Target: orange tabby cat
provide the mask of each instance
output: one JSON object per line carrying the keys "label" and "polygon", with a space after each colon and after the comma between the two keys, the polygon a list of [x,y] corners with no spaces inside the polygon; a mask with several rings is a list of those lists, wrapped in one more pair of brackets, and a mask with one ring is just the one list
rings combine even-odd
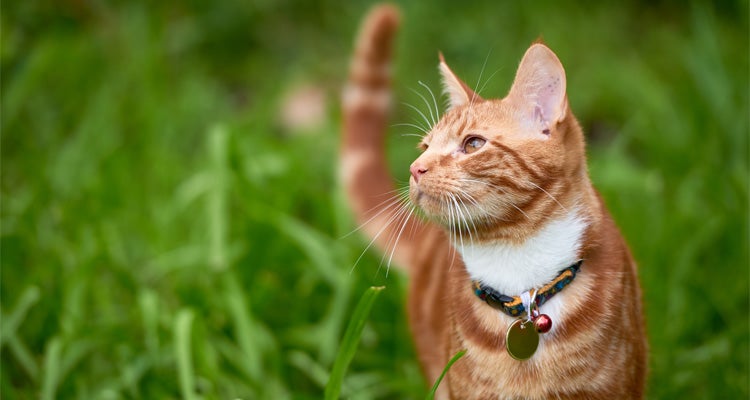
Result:
{"label": "orange tabby cat", "polygon": [[389,65],[393,37],[400,17],[393,6],[378,6],[368,15],[356,44],[349,80],[343,96],[343,138],[341,173],[351,204],[366,233],[410,274],[408,314],[420,361],[429,382],[435,381],[451,356],[465,348],[467,354],[452,366],[440,388],[438,398],[473,399],[619,399],[643,397],[647,352],[636,266],[625,243],[587,175],[583,132],[567,104],[565,71],[555,54],[543,44],[533,44],[524,55],[509,94],[501,100],[484,100],[452,73],[442,58],[439,65],[450,104],[447,113],[427,131],[419,146],[424,151],[411,166],[409,198],[433,222],[422,222],[413,217],[411,208],[401,206],[386,164],[384,145],[390,99]]}

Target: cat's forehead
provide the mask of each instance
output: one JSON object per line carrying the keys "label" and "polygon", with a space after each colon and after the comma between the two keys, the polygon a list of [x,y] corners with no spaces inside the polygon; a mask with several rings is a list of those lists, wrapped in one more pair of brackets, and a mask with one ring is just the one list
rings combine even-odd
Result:
{"label": "cat's forehead", "polygon": [[460,139],[468,135],[481,135],[487,137],[498,136],[513,130],[516,123],[513,110],[501,100],[493,100],[491,101],[484,101],[466,105],[455,109],[449,110],[431,131],[429,139],[439,141],[450,141],[454,139]]}

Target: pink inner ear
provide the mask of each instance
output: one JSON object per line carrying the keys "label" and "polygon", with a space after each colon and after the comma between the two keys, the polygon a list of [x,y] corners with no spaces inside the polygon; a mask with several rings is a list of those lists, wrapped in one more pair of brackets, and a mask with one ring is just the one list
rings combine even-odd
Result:
{"label": "pink inner ear", "polygon": [[533,119],[535,123],[542,127],[542,133],[546,135],[550,135],[550,128],[549,130],[550,123],[545,118],[542,109],[538,104],[534,106],[534,114]]}
{"label": "pink inner ear", "polygon": [[549,75],[541,77],[542,83],[536,95],[537,101],[537,105],[540,109],[542,120],[548,124],[556,123],[562,116],[560,114],[562,101],[564,100],[564,93],[561,88],[559,76]]}
{"label": "pink inner ear", "polygon": [[518,106],[527,109],[529,118],[526,122],[541,128],[543,133],[548,134],[555,125],[564,118],[566,108],[565,77],[564,69],[554,53],[544,45],[535,44],[526,52],[517,72],[515,80],[509,95]]}
{"label": "pink inner ear", "polygon": [[541,108],[538,104],[534,106],[533,120],[536,122],[541,123],[545,122],[544,121],[544,116]]}

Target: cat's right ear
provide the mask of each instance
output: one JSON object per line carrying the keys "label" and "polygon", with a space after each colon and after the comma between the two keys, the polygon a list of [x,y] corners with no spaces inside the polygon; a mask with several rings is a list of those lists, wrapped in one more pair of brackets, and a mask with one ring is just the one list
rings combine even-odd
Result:
{"label": "cat's right ear", "polygon": [[442,77],[444,91],[449,97],[449,110],[469,103],[481,101],[483,100],[480,96],[473,91],[469,86],[456,76],[446,63],[442,53],[439,53],[439,58],[440,60],[439,67]]}

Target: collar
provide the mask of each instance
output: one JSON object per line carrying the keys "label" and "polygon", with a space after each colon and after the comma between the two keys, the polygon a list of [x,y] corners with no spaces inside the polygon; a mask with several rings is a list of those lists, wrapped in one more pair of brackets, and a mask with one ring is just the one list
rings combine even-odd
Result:
{"label": "collar", "polygon": [[[512,317],[519,317],[525,314],[526,310],[522,300],[521,296],[510,296],[502,294],[478,281],[472,281],[472,287],[476,296],[491,306],[500,310]],[[537,291],[534,303],[536,307],[540,307],[556,294],[573,281],[584,260],[579,260],[574,264],[560,271],[557,277]]]}

